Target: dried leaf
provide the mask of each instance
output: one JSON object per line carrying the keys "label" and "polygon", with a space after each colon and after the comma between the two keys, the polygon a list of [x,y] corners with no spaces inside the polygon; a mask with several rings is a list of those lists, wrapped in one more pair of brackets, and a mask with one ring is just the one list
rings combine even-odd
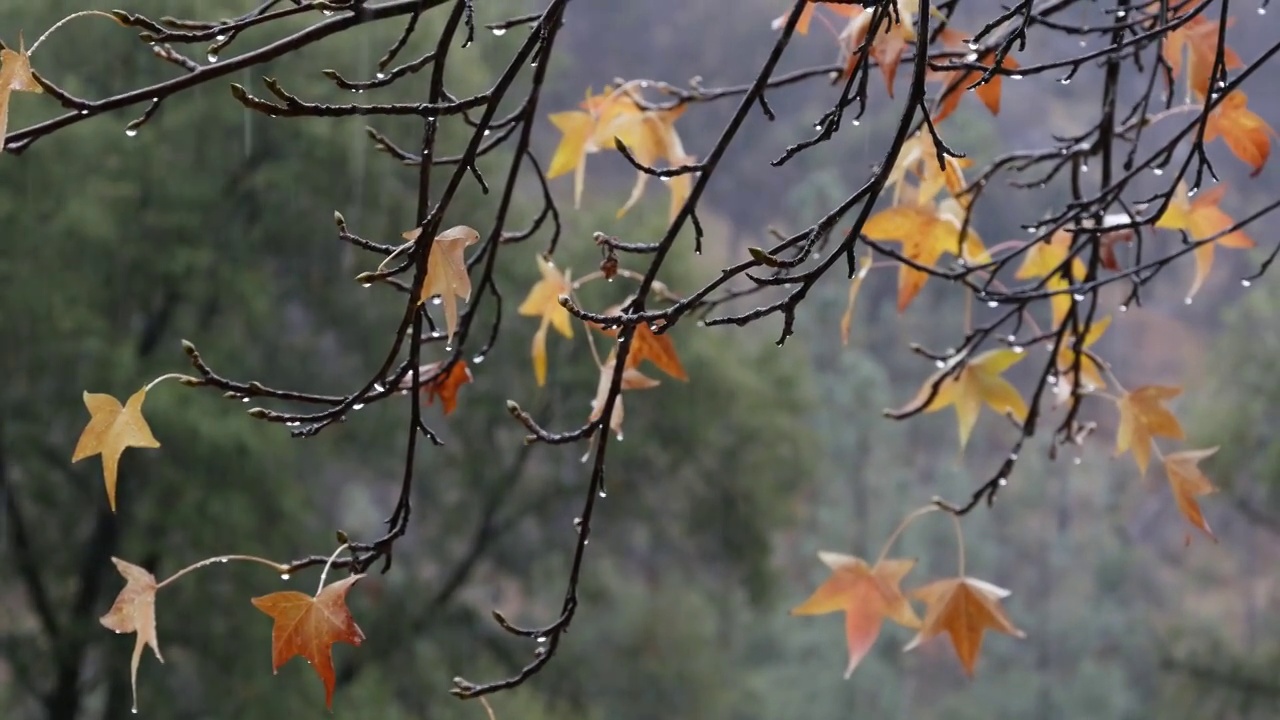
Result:
{"label": "dried leaf", "polygon": [[817,615],[835,612],[845,612],[845,628],[849,654],[845,677],[849,677],[874,644],[885,618],[915,630],[921,626],[920,620],[900,590],[900,583],[916,563],[915,559],[883,559],[871,567],[861,558],[830,552],[819,552],[820,559],[832,569],[832,574],[807,600],[792,610],[791,615]]}
{"label": "dried leaf", "polygon": [[[622,391],[649,389],[660,384],[658,380],[646,376],[634,368],[624,368],[619,395],[615,400],[609,423],[611,429],[617,437],[622,438],[622,425],[624,417]],[[593,422],[601,417],[609,392],[616,363],[616,353],[611,353],[607,361],[601,366],[596,393],[591,403],[592,411],[588,419]]]}
{"label": "dried leaf", "polygon": [[[678,380],[687,381],[688,377],[676,351],[669,333],[658,335],[644,322],[636,325],[632,340],[632,346],[627,355],[625,366],[628,370],[636,368],[644,361],[651,362],[666,374]],[[615,328],[605,329],[595,324],[596,329],[610,337],[618,337],[619,330]],[[622,306],[618,305],[607,309],[604,314],[615,315],[620,313]]]}
{"label": "dried leaf", "polygon": [[533,338],[532,359],[538,387],[545,386],[547,364],[546,337],[548,326],[552,326],[566,338],[573,338],[572,316],[559,302],[558,297],[572,294],[568,271],[562,274],[549,259],[539,254],[537,261],[541,279],[535,283],[517,311],[521,316],[541,317],[541,323]]}
{"label": "dried leaf", "polygon": [[[473,376],[465,361],[458,360],[444,374],[436,375],[443,361],[434,362],[420,366],[418,374],[420,378],[432,377],[421,387],[421,397],[424,404],[431,405],[437,397],[441,400],[444,415],[450,415],[457,407],[457,394],[462,385],[473,382]],[[411,373],[400,382],[400,389],[411,390],[413,385],[413,377]]]}
{"label": "dried leaf", "polygon": [[335,678],[332,660],[332,645],[342,641],[359,647],[365,636],[353,619],[346,604],[346,596],[350,588],[364,575],[355,575],[326,586],[314,597],[295,591],[283,591],[251,599],[253,605],[273,619],[272,644],[272,665],[274,673],[292,657],[301,656],[311,665],[324,684],[326,691],[326,704],[331,710]]}
{"label": "dried leaf", "polygon": [[874,256],[873,252],[868,252],[867,256],[851,281],[845,310],[840,323],[840,329],[843,346],[848,344],[857,296],[864,279],[868,274],[873,264]]}
{"label": "dried leaf", "polygon": [[135,644],[131,662],[131,684],[133,700],[133,712],[137,713],[137,674],[144,646],[150,646],[159,661],[165,662],[158,647],[156,627],[155,602],[157,590],[157,579],[147,570],[112,556],[112,561],[126,581],[126,585],[120,592],[109,611],[99,619],[104,627],[117,633],[136,633]]}
{"label": "dried leaf", "polygon": [[1008,590],[971,577],[957,577],[933,582],[912,592],[911,596],[927,603],[926,614],[919,633],[903,650],[909,651],[944,632],[949,635],[957,655],[966,673],[973,677],[985,630],[996,630],[1022,639],[1026,635],[1011,623],[998,601],[1010,595]]}
{"label": "dried leaf", "polygon": [[129,447],[146,448],[159,448],[160,444],[153,435],[141,411],[147,390],[143,388],[132,395],[123,407],[112,395],[84,392],[83,400],[91,416],[74,449],[72,463],[101,453],[103,465],[105,486],[110,508],[115,512],[118,463],[123,450]]}
{"label": "dried leaf", "polygon": [[24,92],[43,93],[43,89],[34,78],[29,58],[24,47],[24,42],[19,34],[19,50],[16,52],[7,48],[0,50],[0,151],[2,151],[7,130],[9,102],[11,93],[15,91]]}
{"label": "dried leaf", "polygon": [[[1173,452],[1164,456],[1164,465],[1172,493],[1179,510],[1192,525],[1198,528],[1216,542],[1217,540],[1204,518],[1196,498],[1216,492],[1216,488],[1203,473],[1198,466],[1199,462],[1215,454],[1219,448],[1214,447],[1208,449]],[[1186,541],[1190,542],[1189,534]]]}
{"label": "dried leaf", "polygon": [[[441,296],[444,305],[447,336],[450,344],[458,323],[457,298],[468,303],[471,291],[471,284],[464,257],[465,248],[480,241],[478,232],[469,226],[455,226],[437,235],[432,243],[427,263],[427,271],[421,288],[419,304],[436,295]],[[403,237],[410,242],[417,240],[421,233],[421,227],[403,233]]]}
{"label": "dried leaf", "polygon": [[1179,440],[1184,440],[1184,433],[1177,419],[1162,403],[1181,394],[1181,388],[1168,386],[1142,386],[1125,394],[1117,400],[1119,420],[1115,453],[1117,457],[1130,449],[1141,472],[1145,473],[1148,467],[1153,437],[1159,436]]}

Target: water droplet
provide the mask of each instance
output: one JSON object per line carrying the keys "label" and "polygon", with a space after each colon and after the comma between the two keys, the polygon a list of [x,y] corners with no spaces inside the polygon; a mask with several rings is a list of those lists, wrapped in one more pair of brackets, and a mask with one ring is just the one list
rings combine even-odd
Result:
{"label": "water droplet", "polygon": [[817,131],[821,131],[823,127],[821,123],[815,123],[814,126],[814,130]]}
{"label": "water droplet", "polygon": [[220,43],[225,41],[229,37],[225,34],[219,34],[215,36],[215,41]]}
{"label": "water droplet", "polygon": [[1164,173],[1164,169],[1160,167],[1152,168],[1152,173],[1157,176],[1162,176]]}
{"label": "water droplet", "polygon": [[548,638],[544,636],[539,636],[536,638],[536,642],[540,643],[544,643],[546,642]]}
{"label": "water droplet", "polygon": [[1081,164],[1080,169],[1081,173],[1086,173],[1090,170],[1087,164]]}
{"label": "water droplet", "polygon": [[492,35],[500,37],[506,34],[507,29],[503,27],[496,27],[492,29]]}
{"label": "water droplet", "polygon": [[1077,456],[1073,458],[1073,464],[1077,465],[1081,465],[1082,463],[1082,458]]}
{"label": "water droplet", "polygon": [[137,714],[138,712],[138,710],[136,706],[135,706],[131,708],[131,713],[133,714]]}
{"label": "water droplet", "polygon": [[1256,11],[1258,15],[1266,15],[1268,10],[1264,7],[1259,7]]}
{"label": "water droplet", "polygon": [[1121,19],[1127,16],[1127,10],[1118,10],[1115,14],[1116,18]]}
{"label": "water droplet", "polygon": [[1126,312],[1129,308],[1127,304],[1121,304],[1118,309],[1121,313]]}
{"label": "water droplet", "polygon": [[126,128],[125,133],[127,137],[133,137],[137,136],[138,132],[138,128]]}
{"label": "water droplet", "polygon": [[467,39],[463,44],[461,47],[464,49],[470,47],[473,43],[472,39]]}
{"label": "water droplet", "polygon": [[323,16],[330,16],[334,14],[333,10],[324,9],[321,11]]}
{"label": "water droplet", "polygon": [[856,119],[851,120],[851,125],[856,127],[861,125],[860,124],[860,120]]}
{"label": "water droplet", "polygon": [[432,305],[440,305],[442,302],[442,296],[437,295],[432,298]]}
{"label": "water droplet", "polygon": [[1021,354],[1025,352],[1025,348],[1020,345],[1015,345],[1010,348],[1017,354]]}
{"label": "water droplet", "polygon": [[601,489],[598,493],[598,497],[602,498],[606,498],[607,496],[607,492],[603,489]]}
{"label": "water droplet", "polygon": [[491,134],[491,130],[486,128],[483,132],[483,136],[487,137]]}
{"label": "water droplet", "polygon": [[240,400],[244,403],[246,403],[250,402],[250,398],[248,397],[244,397]]}
{"label": "water droplet", "polygon": [[486,356],[482,354],[478,354],[472,358],[472,364],[479,364],[483,363],[486,358]]}
{"label": "water droplet", "polygon": [[1184,298],[1184,304],[1187,305],[1191,305],[1193,302],[1193,298],[1190,296],[1188,296]]}
{"label": "water droplet", "polygon": [[431,334],[432,339],[433,338],[438,338],[443,336],[443,332],[442,332],[438,330],[433,330]]}
{"label": "water droplet", "polygon": [[944,368],[946,364],[944,361],[939,359],[935,361],[935,366],[940,369]]}
{"label": "water droplet", "polygon": [[969,62],[975,62],[978,58],[977,53],[968,53],[964,59]]}
{"label": "water droplet", "polygon": [[380,71],[375,73],[375,79],[382,80],[387,78],[387,74]]}
{"label": "water droplet", "polygon": [[285,423],[287,427],[296,427],[300,425],[300,421],[290,421]]}
{"label": "water droplet", "polygon": [[1072,295],[1072,299],[1077,302],[1083,302],[1085,299],[1085,295],[1076,293]]}
{"label": "water droplet", "polygon": [[1012,462],[1016,462],[1017,461],[1019,456],[1016,452],[1011,452],[1008,457],[1008,460]]}
{"label": "water droplet", "polygon": [[283,573],[280,575],[280,579],[286,581],[290,579],[290,574],[288,573]]}
{"label": "water droplet", "polygon": [[995,308],[999,306],[999,305],[998,301],[992,300],[987,302],[987,307],[991,308]]}
{"label": "water droplet", "polygon": [[81,109],[78,114],[84,115],[88,115],[90,111],[87,109]]}
{"label": "water droplet", "polygon": [[1022,79],[1024,75],[1020,74],[1012,74],[1008,76],[1011,78],[1009,79],[1017,80]]}
{"label": "water droplet", "polygon": [[1079,47],[1083,48],[1087,47],[1087,41],[1085,40],[1080,40],[1078,44],[1079,44]]}
{"label": "water droplet", "polygon": [[225,563],[229,562],[229,558],[219,558],[218,561],[220,563]]}
{"label": "water droplet", "polygon": [[1060,79],[1059,78],[1059,83],[1063,85],[1069,85],[1073,79],[1069,77],[1064,77]]}
{"label": "water droplet", "polygon": [[979,45],[977,43],[969,41],[971,42],[967,42],[967,46],[969,50],[974,51],[978,49]]}
{"label": "water droplet", "polygon": [[446,344],[444,348],[445,352],[452,352],[454,347],[450,344]]}
{"label": "water droplet", "polygon": [[207,52],[206,58],[209,63],[216,63],[219,58],[217,53],[213,52]]}
{"label": "water droplet", "polygon": [[360,410],[364,408],[366,404],[362,403],[355,403],[352,407],[353,410]]}
{"label": "water droplet", "polygon": [[1245,288],[1249,288],[1252,284],[1251,280],[1247,279],[1242,279],[1241,282],[1241,286]]}
{"label": "water droplet", "polygon": [[1008,482],[1007,478],[1003,477],[997,478],[997,484],[1001,487],[1007,486]]}

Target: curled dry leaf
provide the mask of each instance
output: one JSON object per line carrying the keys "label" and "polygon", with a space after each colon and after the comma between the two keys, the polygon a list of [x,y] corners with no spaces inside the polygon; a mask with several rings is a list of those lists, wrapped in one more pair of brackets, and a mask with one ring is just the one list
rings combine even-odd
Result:
{"label": "curled dry leaf", "polygon": [[569,339],[573,338],[572,316],[559,302],[559,297],[571,295],[570,274],[568,270],[562,274],[549,258],[539,254],[537,262],[541,277],[533,286],[517,311],[521,316],[538,317],[542,320],[532,340],[532,359],[537,386],[545,386],[547,370],[546,340],[548,326],[554,327],[560,334]]}
{"label": "curled dry leaf", "polygon": [[158,647],[156,627],[155,602],[157,590],[157,579],[147,570],[112,556],[112,561],[127,583],[107,613],[100,618],[100,622],[104,627],[117,633],[136,633],[135,644],[131,662],[131,684],[133,699],[133,711],[137,713],[137,693],[136,680],[143,648],[149,645],[160,662],[165,662]]}
{"label": "curled dry leaf", "polygon": [[995,349],[983,353],[968,361],[958,373],[951,372],[953,366],[945,367],[928,378],[910,403],[891,413],[899,415],[918,411],[929,413],[954,405],[956,409],[961,450],[965,447],[984,403],[1002,415],[1012,414],[1019,423],[1026,418],[1027,407],[1017,389],[1001,376],[1004,371],[1023,358],[1024,354],[1011,349]]}
{"label": "curled dry leaf", "polygon": [[[441,296],[444,307],[447,336],[450,344],[457,327],[458,317],[457,298],[468,303],[471,291],[471,284],[464,257],[465,248],[479,242],[479,232],[468,226],[455,226],[437,235],[433,240],[427,262],[427,269],[419,297],[420,304],[436,295]],[[416,241],[422,232],[420,227],[403,233],[403,237],[410,242]]]}
{"label": "curled dry leaf", "polygon": [[1181,394],[1181,388],[1169,386],[1142,386],[1117,398],[1119,418],[1115,456],[1119,456],[1130,449],[1141,472],[1145,473],[1148,467],[1153,437],[1158,436],[1179,440],[1184,440],[1184,433],[1178,420],[1162,403]]}
{"label": "curled dry leaf", "polygon": [[332,708],[335,675],[332,660],[332,645],[340,641],[359,646],[364,639],[364,635],[353,619],[346,604],[346,596],[350,588],[364,575],[355,575],[326,586],[314,597],[295,591],[283,591],[251,599],[253,605],[273,619],[272,642],[272,665],[274,673],[292,657],[301,656],[311,665],[325,686],[327,707]]}
{"label": "curled dry leaf", "polygon": [[[649,389],[659,385],[660,381],[646,376],[634,368],[625,368],[622,375],[620,393],[615,400],[609,423],[611,429],[618,438],[622,438],[622,425],[624,416],[622,391]],[[592,411],[588,419],[593,422],[600,419],[609,393],[616,364],[616,354],[612,352],[607,361],[601,366],[596,393],[591,403]]]}
{"label": "curled dry leaf", "polygon": [[126,447],[157,448],[161,445],[153,435],[141,411],[147,390],[143,388],[132,395],[123,407],[112,395],[84,392],[82,397],[91,416],[74,449],[72,463],[101,453],[103,464],[105,487],[110,507],[114,513],[116,506],[115,499],[119,458]]}
{"label": "curled dry leaf", "polygon": [[791,615],[817,615],[844,611],[849,660],[845,673],[847,679],[870,650],[878,636],[882,623],[886,618],[906,627],[918,630],[922,623],[900,590],[901,582],[914,566],[915,559],[884,559],[871,566],[860,558],[831,552],[819,552],[819,557],[832,571],[831,576],[805,601],[791,611]]}
{"label": "curled dry leaf", "polygon": [[[1207,449],[1174,452],[1163,456],[1166,473],[1174,499],[1179,510],[1186,519],[1216,542],[1217,540],[1204,518],[1196,498],[1216,492],[1216,488],[1203,473],[1198,466],[1199,462],[1215,454],[1219,448],[1215,447]],[[1190,535],[1186,536],[1186,542],[1190,544]]]}
{"label": "curled dry leaf", "polygon": [[7,48],[0,50],[0,151],[2,151],[7,130],[9,104],[11,93],[15,91],[22,92],[43,93],[43,89],[34,78],[29,58],[24,47],[24,42],[19,34],[19,50],[16,52]]}
{"label": "curled dry leaf", "polygon": [[903,650],[909,651],[944,632],[948,634],[958,657],[966,673],[973,677],[985,630],[996,630],[1022,639],[1026,635],[1011,623],[998,601],[1011,595],[1008,590],[972,577],[957,577],[936,581],[913,591],[910,596],[927,604],[926,614],[918,634]]}

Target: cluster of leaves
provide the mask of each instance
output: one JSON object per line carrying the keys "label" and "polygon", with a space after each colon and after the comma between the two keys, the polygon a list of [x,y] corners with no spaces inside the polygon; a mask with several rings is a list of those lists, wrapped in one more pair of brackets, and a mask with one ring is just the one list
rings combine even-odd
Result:
{"label": "cluster of leaves", "polygon": [[[596,499],[604,496],[605,447],[623,428],[622,392],[658,385],[639,368],[646,360],[676,380],[688,380],[668,333],[682,318],[705,317],[705,325],[743,325],[777,314],[784,320],[780,346],[791,333],[798,305],[838,260],[845,257],[851,285],[841,331],[846,342],[855,328],[855,300],[872,268],[897,268],[897,310],[905,314],[933,276],[965,291],[964,340],[944,353],[916,349],[938,366],[911,402],[886,414],[899,420],[955,406],[961,448],[966,447],[984,403],[1012,422],[1020,434],[1009,457],[966,505],[935,504],[958,518],[1004,486],[1044,407],[1065,410],[1054,445],[1082,445],[1095,424],[1080,420],[1082,400],[1099,397],[1118,409],[1117,454],[1130,451],[1144,474],[1153,451],[1163,461],[1174,497],[1189,522],[1209,534],[1196,499],[1214,488],[1197,467],[1214,449],[1162,453],[1156,438],[1184,439],[1180,423],[1165,405],[1180,389],[1156,384],[1125,390],[1094,346],[1111,320],[1097,309],[1102,287],[1129,282],[1134,303],[1141,288],[1182,255],[1194,254],[1196,270],[1188,301],[1210,275],[1215,245],[1245,249],[1255,244],[1219,206],[1223,186],[1200,192],[1205,144],[1219,138],[1256,176],[1269,158],[1272,130],[1251,110],[1238,84],[1261,64],[1246,65],[1224,43],[1229,0],[1151,5],[1117,14],[1111,27],[1069,30],[1108,39],[1107,49],[1052,63],[1018,63],[1032,19],[1052,29],[1069,2],[1038,9],[1025,0],[969,37],[950,26],[955,0],[926,5],[910,0],[870,5],[800,0],[776,24],[778,39],[751,84],[722,90],[626,80],[549,119],[563,136],[544,174],[530,150],[535,110],[568,0],[550,0],[542,13],[490,25],[495,32],[528,26],[529,36],[489,90],[460,100],[445,88],[444,63],[461,27],[471,45],[476,14],[471,2],[316,0],[271,13],[272,1],[242,16],[217,22],[152,20],[120,11],[108,16],[138,32],[157,57],[183,69],[184,77],[94,103],[73,97],[33,72],[28,50],[0,54],[0,120],[13,90],[46,92],[69,113],[8,136],[8,149],[18,153],[36,139],[87,117],[149,100],[147,113],[127,126],[134,133],[170,95],[371,20],[407,16],[403,35],[380,61],[374,79],[356,82],[326,70],[337,87],[359,93],[432,68],[426,100],[416,104],[312,104],[267,78],[270,101],[232,84],[231,95],[247,109],[277,118],[416,115],[423,123],[422,147],[408,152],[371,127],[375,145],[418,171],[419,201],[413,226],[394,247],[357,237],[336,214],[340,239],[386,259],[355,280],[403,292],[406,307],[382,367],[359,388],[339,397],[271,388],[221,377],[187,344],[186,351],[199,376],[163,375],[122,403],[107,395],[84,394],[91,419],[73,453],[73,462],[101,453],[108,500],[114,510],[118,461],[124,449],[159,447],[140,411],[148,389],[164,379],[220,390],[229,398],[313,403],[319,412],[293,413],[253,407],[249,417],[292,427],[296,436],[314,435],[369,403],[411,393],[404,481],[385,536],[365,544],[340,537],[338,552],[288,563],[238,556],[210,557],[160,582],[140,567],[116,561],[128,584],[102,623],[118,632],[137,632],[133,672],[146,644],[160,657],[154,626],[156,591],[192,569],[229,558],[256,561],[283,575],[321,564],[325,569],[316,595],[282,592],[253,600],[273,620],[273,666],[299,653],[311,661],[332,699],[331,645],[363,639],[344,603],[347,592],[377,558],[389,569],[392,545],[405,533],[419,437],[442,442],[421,418],[420,404],[440,399],[446,416],[457,406],[459,388],[475,379],[463,357],[482,298],[502,299],[492,273],[501,249],[549,229],[551,247],[537,257],[539,278],[517,311],[540,322],[530,351],[536,385],[548,382],[548,328],[572,341],[574,317],[583,322],[599,376],[587,421],[578,429],[552,434],[510,400],[509,413],[529,430],[528,443],[591,442],[592,463],[562,613],[544,628],[517,628],[498,615],[503,631],[540,641],[533,660],[512,677],[480,686],[455,678],[455,694],[470,698],[516,686],[545,667],[578,607],[577,585]],[[901,119],[871,180],[808,229],[758,249],[692,293],[676,295],[657,278],[686,222],[703,245],[697,202],[749,112],[758,107],[774,120],[765,90],[809,78],[831,78],[842,87],[839,99],[814,127],[818,135],[789,147],[776,166],[832,138],[853,106],[866,110],[869,68],[878,66],[891,99],[901,64],[912,69]],[[998,604],[1008,591],[965,575],[962,540],[959,574],[903,593],[900,586],[912,563],[881,556],[874,565],[849,555],[823,554],[834,575],[796,613],[846,612],[851,672],[875,640],[884,617],[919,632],[908,649],[946,632],[967,672],[973,673],[984,628],[1020,635]],[[942,141],[963,93],[972,90],[990,114],[1000,113],[1002,80],[1096,61],[1107,68],[1100,124],[1057,147],[1006,155],[974,175],[971,161]],[[667,229],[657,242],[627,243],[599,232],[594,240],[605,255],[598,270],[574,280],[551,260],[561,231],[549,180],[573,172],[575,208],[584,192],[586,156],[613,149],[638,173],[618,216],[638,206],[650,175],[664,180],[671,193]],[[1033,227],[1034,238],[987,245],[972,228],[986,189],[1001,170],[1047,169],[1045,176],[1017,186],[1038,188],[1069,167],[1073,199],[1065,210]],[[484,232],[463,224],[443,230],[443,218],[465,177],[490,192],[476,160],[513,138],[512,162],[491,228]],[[1116,117],[1119,68],[1156,43],[1170,93],[1179,77],[1187,80],[1187,103],[1153,114],[1148,93],[1125,121]],[[738,107],[703,161],[686,152],[674,124],[696,104],[737,97]],[[839,53],[835,65],[774,77],[778,61],[794,34],[805,34],[817,17],[832,30]],[[217,65],[216,54],[248,28],[313,10],[323,18],[312,28]],[[1179,116],[1196,118],[1162,149],[1114,177],[1120,140],[1136,149],[1145,127]],[[1195,137],[1168,191],[1140,204],[1119,197],[1138,169],[1161,170],[1192,131]],[[526,161],[543,189],[544,208],[526,230],[506,229],[512,194]],[[435,49],[409,64],[390,66],[419,26],[420,14],[449,5]],[[584,309],[575,294],[587,282],[620,277],[636,284],[620,302],[597,313]],[[1028,399],[1004,376],[1035,344],[1051,351]],[[435,139],[442,119],[462,119],[475,131],[464,152],[452,157],[439,154]],[[729,302],[780,287],[789,290],[783,299],[743,312],[706,317]],[[513,114],[499,119],[497,109],[521,71],[534,75],[528,95]],[[1178,250],[1158,245],[1155,261],[1140,252],[1154,227],[1186,234]],[[1080,177],[1092,156],[1103,158],[1100,191],[1087,196]],[[208,66],[186,58],[169,44],[211,42]],[[653,258],[645,270],[623,268],[618,253]],[[422,349],[442,340],[447,357],[425,363]],[[452,165],[453,172],[443,189],[431,182],[433,168]],[[326,586],[323,578],[330,568],[348,569],[351,577]],[[616,340],[602,359],[593,333]],[[1218,22],[1203,17],[1210,2],[1222,3]],[[501,323],[496,318],[480,355],[492,347]],[[841,235],[835,227],[856,210],[856,221]],[[658,310],[647,306],[654,294],[667,303]],[[908,598],[926,603],[919,619]],[[441,305],[443,332],[430,312]],[[994,312],[980,318],[975,299]],[[891,202],[875,210],[886,188]]]}

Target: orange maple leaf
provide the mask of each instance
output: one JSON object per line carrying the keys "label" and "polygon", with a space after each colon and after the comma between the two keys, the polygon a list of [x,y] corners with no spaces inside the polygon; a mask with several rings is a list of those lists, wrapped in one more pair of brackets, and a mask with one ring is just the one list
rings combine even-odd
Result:
{"label": "orange maple leaf", "polygon": [[10,96],[13,91],[43,93],[43,89],[34,78],[28,55],[24,48],[24,44],[20,33],[19,38],[19,50],[16,52],[7,48],[0,50],[0,152],[4,147],[4,139],[7,131],[8,113]]}
{"label": "orange maple leaf", "polygon": [[112,395],[84,392],[83,400],[92,417],[80,437],[74,450],[72,459],[73,463],[98,454],[102,456],[106,492],[111,510],[115,513],[116,505],[115,500],[119,457],[127,447],[148,448],[158,448],[160,444],[153,435],[141,411],[146,394],[146,388],[142,388],[132,395],[123,406]]}
{"label": "orange maple leaf", "polygon": [[[914,17],[919,8],[919,0],[897,0],[897,13],[891,13],[880,21],[879,31],[870,44],[869,53],[879,67],[884,78],[889,98],[893,97],[893,85],[897,70],[908,43],[915,39]],[[857,6],[849,6],[851,11],[849,15],[850,21],[839,37],[845,66],[843,76],[847,77],[854,71],[860,56],[859,50],[863,45],[870,28],[873,12]]]}
{"label": "orange maple leaf", "polygon": [[[676,351],[669,333],[658,335],[645,323],[638,323],[632,337],[632,345],[625,362],[625,369],[637,368],[644,361],[651,362],[666,374],[678,380],[687,381],[688,377]],[[598,325],[592,326],[609,337],[618,337],[619,330],[615,328],[605,329]],[[619,305],[607,309],[604,314],[615,315],[620,313],[623,306]]]}
{"label": "orange maple leaf", "polygon": [[[1217,540],[1204,518],[1196,497],[1211,494],[1217,490],[1199,468],[1198,463],[1216,453],[1219,447],[1200,450],[1187,450],[1166,454],[1163,459],[1167,476],[1177,507],[1186,519],[1216,542]],[[1189,534],[1186,541],[1190,542]]]}
{"label": "orange maple leaf", "polygon": [[1178,440],[1184,440],[1184,433],[1177,419],[1162,403],[1181,394],[1181,388],[1169,386],[1152,386],[1141,387],[1125,394],[1116,400],[1120,416],[1117,430],[1116,457],[1131,449],[1141,473],[1145,473],[1148,467],[1153,437],[1160,436]]}
{"label": "orange maple leaf", "polygon": [[998,601],[1011,595],[1008,590],[972,577],[956,577],[933,582],[912,592],[911,596],[927,603],[926,614],[919,633],[903,650],[909,651],[944,632],[948,634],[958,657],[966,673],[973,676],[981,646],[984,631],[990,629],[1021,638],[1026,635],[1011,623]]}
{"label": "orange maple leaf", "polygon": [[[863,232],[871,240],[902,243],[902,256],[921,266],[933,267],[944,253],[961,254],[966,262],[979,264],[989,262],[989,257],[978,235],[970,227],[962,240],[960,232],[966,212],[954,199],[948,198],[935,206],[931,203],[920,205],[896,205],[872,215],[864,225]],[[903,312],[921,290],[929,277],[927,273],[903,263],[899,268],[899,281],[897,307],[899,312]]]}
{"label": "orange maple leaf", "polygon": [[133,712],[137,713],[137,692],[136,679],[143,648],[149,645],[160,662],[165,662],[158,647],[156,627],[155,605],[157,582],[153,574],[142,568],[112,556],[112,561],[126,581],[126,585],[120,592],[108,612],[99,619],[104,627],[117,633],[136,633],[135,644],[131,662],[131,684],[133,700]]}
{"label": "orange maple leaf", "polygon": [[1210,142],[1220,137],[1235,156],[1252,168],[1251,176],[1258,176],[1268,160],[1271,147],[1271,136],[1275,135],[1274,130],[1260,117],[1247,108],[1247,96],[1243,91],[1233,90],[1210,113],[1205,129],[1204,142]]}
{"label": "orange maple leaf", "polygon": [[[1180,181],[1164,213],[1157,219],[1156,227],[1186,231],[1194,241],[1205,240],[1225,231],[1235,225],[1235,221],[1218,207],[1226,191],[1226,184],[1221,184],[1197,194],[1194,199],[1189,198],[1185,184]],[[1191,298],[1196,294],[1212,268],[1215,244],[1228,248],[1245,249],[1254,247],[1255,243],[1243,230],[1237,229],[1212,241],[1201,244],[1194,251],[1196,273],[1187,297]]]}
{"label": "orange maple leaf", "polygon": [[[816,7],[821,6],[840,16],[847,17],[851,15],[854,7],[846,4],[838,4],[822,2],[818,0],[808,0],[799,17],[795,28],[796,34],[807,35]],[[776,31],[784,27],[789,16],[789,12],[772,20],[771,28]]]}
{"label": "orange maple leaf", "polygon": [[[940,92],[941,99],[936,108],[932,119],[935,124],[940,123],[954,112],[969,86],[981,79],[984,74],[982,71],[961,69],[938,71],[930,69],[927,74],[928,79],[945,79],[945,84]],[[972,90],[992,115],[998,115],[1001,108],[1003,75],[994,74],[989,81]],[[948,27],[943,29],[940,34],[940,40],[945,47],[967,51],[964,34]],[[997,53],[993,50],[972,59],[985,65],[991,65],[995,60]],[[1001,66],[1012,70],[1018,69],[1019,65],[1013,57],[1006,56]]]}
{"label": "orange maple leaf", "polygon": [[[1218,48],[1219,22],[1207,19],[1204,15],[1197,15],[1166,35],[1162,53],[1176,79],[1183,69],[1183,58],[1185,53],[1189,96],[1202,100],[1207,96],[1210,82],[1210,77]],[[1241,68],[1244,64],[1238,55],[1229,47],[1223,47],[1224,68],[1228,70]],[[1228,19],[1227,28],[1234,24],[1234,19]]]}
{"label": "orange maple leaf", "polygon": [[282,591],[251,599],[252,604],[273,619],[272,642],[272,664],[274,673],[292,657],[301,656],[311,665],[325,686],[327,705],[331,710],[335,679],[332,657],[332,645],[342,641],[359,647],[365,636],[353,619],[346,604],[346,596],[349,590],[363,575],[354,575],[345,579],[327,585],[314,597],[295,591]]}
{"label": "orange maple leaf", "polygon": [[887,618],[906,627],[915,629],[921,626],[920,620],[900,590],[900,583],[916,563],[915,559],[881,559],[872,567],[860,558],[837,553],[819,551],[818,556],[832,571],[831,576],[805,601],[790,611],[792,615],[817,615],[844,611],[849,660],[845,673],[847,679],[870,650],[878,636],[883,619]]}
{"label": "orange maple leaf", "polygon": [[892,413],[902,414],[916,410],[926,413],[932,413],[953,405],[956,409],[961,450],[965,447],[984,403],[1000,414],[1012,414],[1020,423],[1028,413],[1026,405],[1017,389],[1001,376],[1004,371],[1022,359],[1026,355],[1012,349],[1002,348],[987,351],[969,360],[958,373],[951,372],[955,363],[964,359],[956,359],[926,380],[915,397],[908,404]]}
{"label": "orange maple leaf", "polygon": [[[445,373],[436,376],[422,386],[422,398],[425,404],[431,405],[436,398],[440,398],[444,415],[450,415],[457,407],[457,395],[462,385],[473,382],[473,376],[466,362],[458,359]],[[419,373],[422,378],[437,372],[442,361],[421,366]]]}

